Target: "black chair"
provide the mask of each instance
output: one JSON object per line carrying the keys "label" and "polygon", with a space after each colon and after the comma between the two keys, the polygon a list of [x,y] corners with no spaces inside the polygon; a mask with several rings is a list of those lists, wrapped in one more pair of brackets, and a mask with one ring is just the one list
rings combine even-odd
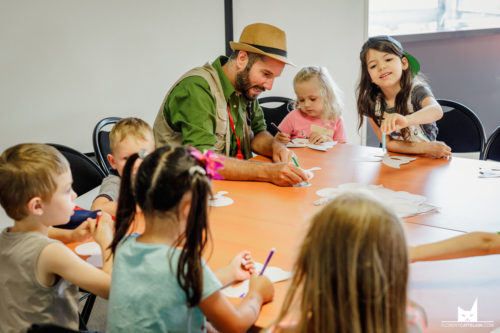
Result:
{"label": "black chair", "polygon": [[487,141],[483,156],[484,161],[485,160],[491,160],[500,161],[500,126],[498,126],[490,136]]}
{"label": "black chair", "polygon": [[110,154],[109,133],[111,133],[104,128],[117,122],[123,118],[117,117],[108,117],[99,121],[94,128],[93,133],[93,146],[95,155],[98,162],[101,167],[107,175],[111,174],[113,170],[107,159],[107,155]]}
{"label": "black chair", "polygon": [[464,153],[479,152],[479,157],[481,160],[485,146],[485,133],[484,128],[480,120],[474,112],[468,107],[455,101],[443,99],[436,100],[443,108],[444,114],[442,118],[436,122],[439,130],[437,137],[437,141],[442,141],[451,147],[453,153]]}
{"label": "black chair", "polygon": [[[273,136],[278,132],[271,124],[272,121],[277,125],[281,124],[280,123],[287,114],[294,109],[293,100],[285,97],[272,96],[270,97],[265,97],[258,99],[258,101],[263,111],[265,120],[267,125],[267,131],[271,133]],[[269,106],[264,106],[263,104],[267,104]]]}
{"label": "black chair", "polygon": [[87,192],[100,185],[106,174],[95,162],[79,151],[63,145],[48,143],[57,149],[65,156],[69,163],[73,178],[73,188],[77,195],[79,196]]}

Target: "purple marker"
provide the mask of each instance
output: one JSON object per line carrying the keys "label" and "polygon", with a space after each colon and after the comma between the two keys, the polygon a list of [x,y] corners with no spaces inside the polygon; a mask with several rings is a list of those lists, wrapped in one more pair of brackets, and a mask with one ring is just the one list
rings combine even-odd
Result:
{"label": "purple marker", "polygon": [[263,274],[269,262],[275,251],[275,248],[272,248],[264,264],[260,273],[259,272],[259,276]]}
{"label": "purple marker", "polygon": [[[275,248],[272,248],[264,264],[260,273],[259,272],[259,276],[263,274],[269,262],[275,251]],[[238,297],[240,298],[244,298],[246,294],[244,293],[243,293]]]}

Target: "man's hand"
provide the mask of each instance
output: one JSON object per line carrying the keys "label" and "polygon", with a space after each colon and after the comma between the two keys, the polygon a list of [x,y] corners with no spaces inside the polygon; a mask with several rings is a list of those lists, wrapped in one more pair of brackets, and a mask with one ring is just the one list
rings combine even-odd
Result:
{"label": "man's hand", "polygon": [[287,163],[291,161],[292,159],[293,154],[290,150],[285,147],[281,147],[281,148],[274,152],[273,155],[273,162],[280,163],[278,162],[283,162]]}
{"label": "man's hand", "polygon": [[276,163],[272,165],[269,165],[270,179],[271,182],[279,186],[292,186],[301,182],[309,180],[302,169],[295,166],[289,163]]}

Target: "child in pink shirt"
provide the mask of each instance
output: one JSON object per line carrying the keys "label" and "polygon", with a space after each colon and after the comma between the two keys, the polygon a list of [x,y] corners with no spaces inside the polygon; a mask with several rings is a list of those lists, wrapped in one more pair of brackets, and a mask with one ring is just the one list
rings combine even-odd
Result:
{"label": "child in pink shirt", "polygon": [[297,109],[289,113],[278,126],[281,131],[277,133],[276,138],[281,142],[285,144],[296,138],[308,138],[310,143],[317,144],[324,142],[335,141],[342,143],[346,143],[346,136],[341,115],[342,106],[339,97],[339,91],[336,85],[330,76],[326,68],[315,66],[309,66],[301,69],[294,78],[293,84],[297,99],[295,104]]}

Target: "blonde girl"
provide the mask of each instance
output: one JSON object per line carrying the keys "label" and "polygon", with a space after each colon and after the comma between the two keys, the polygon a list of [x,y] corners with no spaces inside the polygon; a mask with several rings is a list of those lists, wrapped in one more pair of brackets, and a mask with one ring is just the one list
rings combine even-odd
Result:
{"label": "blonde girl", "polygon": [[[107,332],[202,332],[211,331],[212,325],[221,332],[245,332],[257,319],[261,305],[272,298],[274,289],[269,279],[263,276],[250,278],[250,289],[245,298],[234,308],[218,289],[230,282],[249,278],[254,268],[253,262],[246,251],[238,254],[228,267],[216,275],[209,268],[201,256],[209,240],[208,211],[207,200],[211,193],[211,184],[209,176],[215,176],[218,163],[215,156],[208,153],[204,155],[197,151],[191,151],[183,147],[163,147],[146,156],[133,178],[133,167],[139,157],[136,153],[129,157],[124,169],[116,219],[116,236],[111,246],[116,259],[113,271],[108,312]],[[125,236],[136,213],[136,205],[142,210],[146,223],[145,232],[141,235]]]}
{"label": "blonde girl", "polygon": [[301,69],[296,75],[293,82],[297,99],[295,105],[297,109],[289,113],[278,126],[281,132],[277,133],[276,138],[281,142],[285,144],[296,138],[308,138],[311,143],[316,144],[329,141],[336,141],[340,143],[346,143],[346,136],[341,115],[342,109],[342,102],[340,98],[340,90],[332,79],[325,67],[309,66]]}
{"label": "blonde girl", "polygon": [[420,66],[417,60],[412,56],[404,51],[400,42],[389,36],[376,36],[369,39],[363,46],[360,54],[361,66],[361,75],[357,91],[357,103],[360,128],[366,116],[378,138],[382,141],[382,136],[386,136],[387,144],[387,150],[400,153],[417,154],[438,158],[451,156],[451,149],[444,142],[435,142],[438,131],[435,121],[443,117],[443,112],[422,76],[418,74]]}
{"label": "blonde girl", "polygon": [[[352,333],[389,332],[422,332],[424,323],[414,308],[408,307],[407,294],[408,268],[408,253],[403,228],[395,214],[373,199],[361,193],[347,193],[341,195],[331,202],[313,218],[308,232],[302,244],[294,269],[295,273],[274,330],[278,332],[347,332]],[[293,321],[291,325],[284,324]]]}

